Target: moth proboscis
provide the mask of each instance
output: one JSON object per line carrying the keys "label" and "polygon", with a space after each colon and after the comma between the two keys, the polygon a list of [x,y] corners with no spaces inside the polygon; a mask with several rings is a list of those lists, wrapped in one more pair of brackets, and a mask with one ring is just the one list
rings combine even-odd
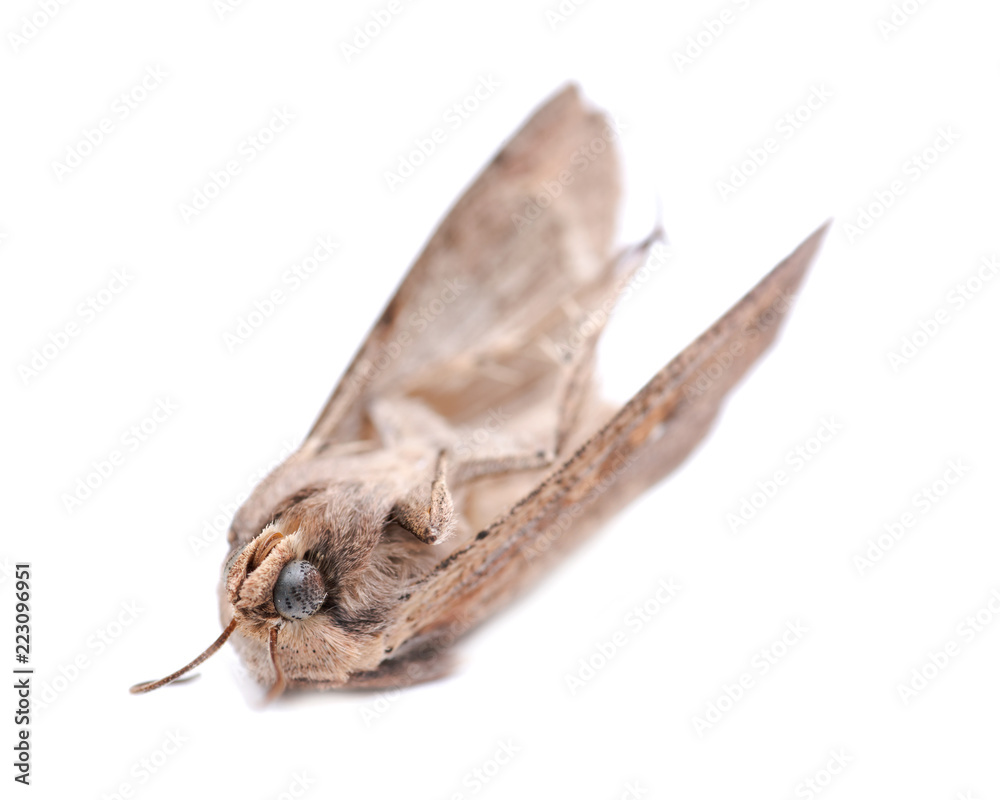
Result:
{"label": "moth proboscis", "polygon": [[[595,346],[614,302],[645,259],[662,256],[657,235],[636,246],[613,253],[620,176],[613,129],[603,114],[586,108],[571,85],[545,103],[487,166],[447,215],[390,300],[299,449],[259,484],[233,518],[219,596],[224,632],[200,657],[165,679],[132,686],[132,693],[148,692],[183,675],[232,640],[253,676],[276,696],[286,687],[345,688],[398,687],[446,675],[454,640],[515,597],[591,531],[679,464],[706,433],[725,395],[773,340],[829,223],[819,229],[619,409],[599,400],[593,377]],[[525,205],[552,181],[563,188],[547,207],[527,218]],[[595,152],[599,140],[607,144],[583,166],[577,155]]]}

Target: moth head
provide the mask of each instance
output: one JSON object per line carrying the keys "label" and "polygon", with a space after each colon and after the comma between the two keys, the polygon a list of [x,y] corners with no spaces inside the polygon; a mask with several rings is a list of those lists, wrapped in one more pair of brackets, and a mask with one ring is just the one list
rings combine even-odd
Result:
{"label": "moth head", "polygon": [[284,690],[284,677],[276,656],[278,631],[286,621],[301,621],[309,618],[321,609],[328,593],[322,573],[307,560],[297,557],[295,534],[288,535],[272,523],[245,546],[232,554],[226,564],[223,575],[225,592],[233,611],[232,619],[219,638],[205,651],[185,667],[160,680],[138,684],[130,688],[131,693],[144,693],[172,682],[200,664],[217,651],[238,627],[245,633],[265,638],[276,679],[268,695],[269,700]]}
{"label": "moth head", "polygon": [[298,531],[291,533],[272,523],[244,547],[231,555],[224,570],[224,589],[227,600],[234,610],[234,614],[245,626],[280,625],[283,620],[296,621],[309,618],[320,610],[328,594],[324,577],[320,570],[300,553],[302,542]]}
{"label": "moth head", "polygon": [[[188,666],[164,679],[131,687],[134,693],[147,692],[172,681],[202,663],[230,637],[250,671],[261,681],[273,681],[270,697],[277,696],[288,683],[338,685],[354,674],[376,668],[385,655],[381,639],[399,595],[399,586],[424,573],[441,556],[391,520],[397,492],[355,482],[333,482],[314,490],[299,489],[277,495],[272,503],[260,505],[259,517],[250,520],[236,519],[233,549],[223,567],[220,594],[223,622],[228,624],[219,640]],[[247,541],[244,531],[255,530],[260,531]]]}

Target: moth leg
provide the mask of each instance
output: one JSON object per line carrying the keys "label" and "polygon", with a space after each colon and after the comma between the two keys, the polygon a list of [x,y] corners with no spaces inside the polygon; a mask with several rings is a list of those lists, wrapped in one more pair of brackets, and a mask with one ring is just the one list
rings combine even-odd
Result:
{"label": "moth leg", "polygon": [[[432,450],[449,450],[450,485],[459,486],[477,478],[545,467],[554,463],[557,453],[552,442],[544,442],[546,432],[550,436],[556,419],[545,422],[541,434],[520,430],[506,431],[510,417],[501,404],[472,424],[453,425],[421,400],[408,397],[378,398],[369,405],[369,416],[383,446],[388,448],[406,443],[419,442]],[[401,506],[426,506],[427,494],[426,490],[412,494]],[[483,433],[488,434],[488,447],[480,449],[477,436]]]}
{"label": "moth leg", "polygon": [[445,541],[455,533],[457,522],[453,501],[446,482],[447,457],[445,450],[441,450],[438,455],[434,477],[429,489],[425,485],[417,487],[396,504],[393,510],[393,518],[402,527],[427,544],[435,544]]}

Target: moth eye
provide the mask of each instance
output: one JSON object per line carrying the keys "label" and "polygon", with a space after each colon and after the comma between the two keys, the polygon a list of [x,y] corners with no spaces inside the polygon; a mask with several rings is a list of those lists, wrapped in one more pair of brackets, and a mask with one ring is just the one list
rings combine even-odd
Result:
{"label": "moth eye", "polygon": [[326,597],[326,592],[322,576],[318,569],[306,560],[296,560],[285,565],[279,574],[273,592],[273,599],[275,607],[280,616],[292,620],[306,619],[316,613],[322,605]]}

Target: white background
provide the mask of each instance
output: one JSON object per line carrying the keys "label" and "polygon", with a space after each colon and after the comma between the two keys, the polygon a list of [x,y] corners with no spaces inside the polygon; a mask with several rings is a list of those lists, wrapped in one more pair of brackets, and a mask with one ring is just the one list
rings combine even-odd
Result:
{"label": "white background", "polygon": [[[23,42],[24,15],[44,20],[41,1],[14,0],[0,14],[3,327],[3,630],[12,632],[14,562],[32,562],[34,698],[32,791],[39,797],[287,796],[342,797],[808,797],[836,751],[847,765],[821,792],[825,797],[999,798],[1000,619],[987,607],[1000,582],[996,511],[998,429],[995,352],[1000,293],[994,279],[960,309],[948,296],[998,252],[998,6],[985,2],[907,4],[896,30],[879,27],[894,11],[890,2],[586,2],[557,21],[550,3],[403,2],[389,24],[349,60],[342,47],[383,3],[243,3],[222,16],[210,0],[152,5],[129,2],[68,3]],[[778,345],[732,396],[712,434],[681,470],[619,517],[517,607],[464,642],[454,678],[394,695],[304,694],[261,711],[229,648],[202,667],[199,681],[134,698],[126,687],[179,667],[218,635],[216,590],[229,504],[304,435],[351,354],[447,206],[533,108],[568,79],[620,120],[627,181],[622,242],[644,236],[661,211],[675,256],[618,315],[602,348],[604,386],[622,401],[829,216],[836,220]],[[327,234],[342,247],[232,353],[223,338]],[[295,117],[201,214],[185,222],[180,207],[280,108]],[[395,192],[384,175],[486,77],[500,85]],[[781,468],[789,482],[735,532],[726,518]],[[85,502],[68,510],[64,497],[116,448],[125,459]],[[854,559],[906,512],[916,521],[870,570]],[[780,146],[735,194],[719,186],[769,136]],[[952,640],[958,653],[907,703],[898,689]],[[115,126],[79,166],[57,177],[55,167],[106,116]],[[695,723],[747,671],[754,685],[702,736]],[[668,577],[682,588],[638,631],[625,620]],[[121,438],[161,400],[178,408],[134,451]],[[844,227],[896,180],[905,190],[864,233]],[[127,270],[129,284],[90,322],[77,308],[109,284],[114,270]],[[809,629],[765,675],[755,665],[791,621]],[[567,681],[618,632],[626,643],[575,693]],[[36,376],[28,374],[34,351],[72,322],[79,332]],[[798,470],[787,459],[831,417],[842,429]],[[889,359],[940,310],[949,320],[898,369]],[[969,468],[925,513],[915,499],[957,460]],[[123,119],[115,100],[158,67],[167,76]],[[787,138],[777,126],[817,88],[831,96]],[[982,609],[983,626],[969,638],[962,620]],[[501,767],[493,759],[505,742],[518,752]],[[15,730],[8,720],[3,748],[9,765]],[[926,171],[912,160],[939,142]],[[959,137],[945,148],[939,129]]]}

